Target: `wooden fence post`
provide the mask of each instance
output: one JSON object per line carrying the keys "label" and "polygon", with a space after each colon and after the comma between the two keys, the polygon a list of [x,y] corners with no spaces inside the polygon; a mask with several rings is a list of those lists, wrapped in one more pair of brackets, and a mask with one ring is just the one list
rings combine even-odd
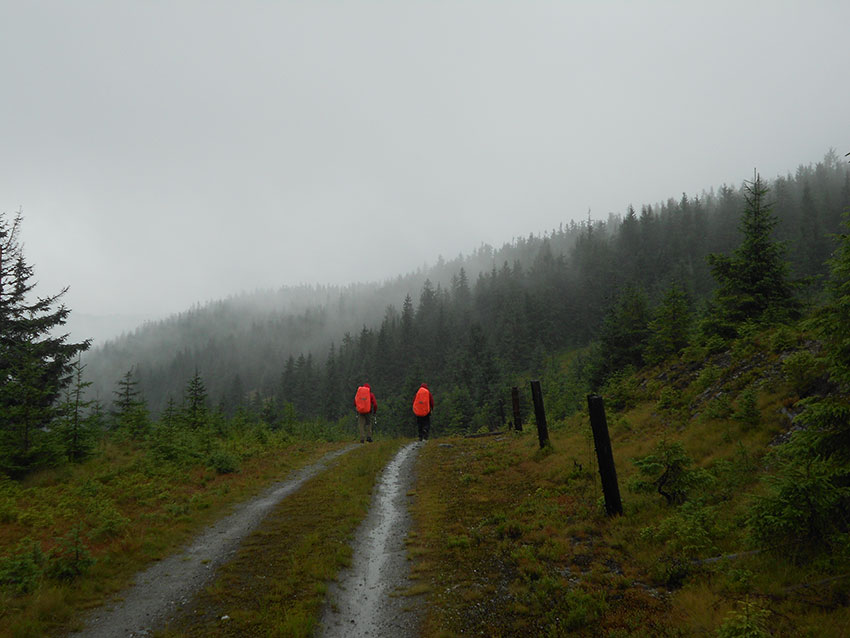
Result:
{"label": "wooden fence post", "polygon": [[511,388],[513,415],[513,423],[515,431],[522,431],[522,424],[519,403],[519,392],[518,387],[515,386]]}
{"label": "wooden fence post", "polygon": [[539,444],[541,449],[549,443],[548,430],[546,420],[540,383],[537,379],[530,382],[538,433]]}
{"label": "wooden fence post", "polygon": [[587,399],[590,418],[605,502],[606,513],[610,516],[617,514],[622,515],[623,511],[618,484],[604,406],[603,397],[589,393]]}

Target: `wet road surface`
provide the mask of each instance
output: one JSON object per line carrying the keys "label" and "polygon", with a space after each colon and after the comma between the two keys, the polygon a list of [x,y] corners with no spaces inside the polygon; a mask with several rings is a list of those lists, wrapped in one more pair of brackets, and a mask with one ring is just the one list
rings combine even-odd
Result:
{"label": "wet road surface", "polygon": [[320,638],[411,638],[418,635],[421,616],[417,598],[400,594],[411,586],[405,542],[411,523],[408,507],[409,493],[414,484],[413,467],[422,442],[414,442],[402,448],[384,470],[373,498],[369,513],[356,533],[352,566],[340,573],[336,582],[329,587],[328,597],[317,633]]}

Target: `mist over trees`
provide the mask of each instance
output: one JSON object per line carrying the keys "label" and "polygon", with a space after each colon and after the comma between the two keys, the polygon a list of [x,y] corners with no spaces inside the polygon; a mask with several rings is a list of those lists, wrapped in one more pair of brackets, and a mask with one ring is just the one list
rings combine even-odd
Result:
{"label": "mist over trees", "polygon": [[639,365],[681,347],[698,315],[741,291],[729,291],[728,270],[747,258],[742,213],[753,208],[769,213],[770,222],[758,237],[777,250],[772,258],[784,272],[780,280],[795,288],[794,302],[818,299],[843,209],[850,205],[850,173],[831,150],[819,164],[799,167],[795,173],[735,188],[725,185],[702,194],[634,208],[603,221],[573,222],[543,234],[517,238],[499,248],[483,245],[473,252],[382,283],[299,287],[247,293],[190,310],[168,320],[147,325],[88,354],[86,361],[98,398],[109,397],[119,379],[131,370],[145,403],[156,416],[192,377],[202,377],[211,404],[228,416],[249,408],[277,426],[294,418],[336,420],[349,414],[354,387],[367,380],[376,392],[387,423],[408,423],[408,399],[423,380],[434,389],[444,431],[495,426],[499,403],[512,376],[523,371],[540,377],[552,368],[552,353],[596,343],[588,354],[583,383],[597,384],[624,365]]}
{"label": "mist over trees", "polygon": [[[33,269],[24,258],[19,239],[22,217],[0,217],[0,450],[1,471],[13,477],[64,460],[82,461],[104,431],[153,446],[162,455],[199,458],[216,454],[216,445],[246,427],[335,436],[350,428],[354,387],[368,381],[379,399],[379,434],[413,434],[410,404],[418,384],[428,382],[436,398],[435,434],[492,429],[502,424],[510,386],[529,376],[541,378],[551,395],[547,408],[555,420],[580,409],[584,393],[629,370],[663,360],[694,344],[713,352],[752,323],[787,322],[821,304],[842,211],[850,208],[850,171],[831,151],[822,162],[769,182],[761,179],[640,208],[606,220],[571,223],[544,234],[518,238],[498,249],[482,244],[475,252],[382,283],[284,288],[270,292],[256,291],[191,309],[166,321],[150,323],[81,357],[90,343],[67,343],[67,336],[57,335],[70,311],[59,303],[64,292],[33,300]],[[221,457],[223,467],[232,467],[232,459]]]}
{"label": "mist over trees", "polygon": [[[850,171],[830,153],[822,163],[769,183],[756,174],[736,190],[729,187],[636,210],[523,238],[380,284],[293,288],[239,295],[142,328],[85,356],[88,342],[67,344],[67,336],[55,336],[69,314],[59,295],[33,300],[32,267],[25,261],[19,238],[22,218],[0,216],[0,508],[8,528],[21,528],[19,543],[0,556],[0,595],[13,602],[85,576],[95,561],[86,544],[116,534],[114,547],[125,552],[128,529],[152,519],[149,498],[161,503],[163,523],[183,519],[207,483],[218,499],[232,485],[216,475],[256,472],[257,462],[280,461],[313,442],[355,439],[353,397],[356,386],[368,381],[378,396],[377,436],[416,435],[411,403],[419,383],[428,382],[435,395],[433,435],[480,432],[504,427],[510,387],[538,377],[546,394],[546,414],[565,445],[535,459],[562,457],[558,465],[541,464],[531,480],[542,485],[531,519],[516,518],[529,499],[515,500],[511,513],[490,524],[489,543],[512,558],[517,538],[502,538],[503,520],[534,531],[563,516],[565,497],[577,505],[568,518],[585,526],[601,521],[600,503],[590,486],[596,471],[580,463],[592,454],[584,408],[588,390],[605,395],[621,459],[655,444],[646,456],[634,457],[629,491],[663,497],[664,504],[636,500],[627,514],[635,541],[621,555],[641,553],[648,582],[671,591],[702,578],[717,582],[715,601],[730,594],[731,574],[749,573],[739,593],[799,590],[799,578],[817,578],[804,597],[776,601],[813,608],[837,611],[847,598],[832,584],[846,576],[850,526]],[[28,534],[49,517],[29,514],[29,484],[49,483],[63,517],[93,513],[45,551]],[[449,496],[460,504],[469,477],[490,475],[492,453],[466,465]],[[528,485],[526,453],[513,453],[515,466],[489,480],[498,487],[512,474]],[[125,516],[104,495],[107,484],[135,507]],[[150,481],[174,481],[186,500],[177,502]],[[519,434],[494,438],[502,451],[508,438],[530,451]],[[730,571],[702,570],[719,555]],[[555,536],[546,534],[527,541],[547,545]],[[811,600],[808,593],[826,582],[830,586]],[[480,516],[473,513],[467,522],[481,530]],[[781,607],[783,624],[796,607]],[[613,580],[601,580],[600,601]],[[586,441],[587,457],[573,454]]]}

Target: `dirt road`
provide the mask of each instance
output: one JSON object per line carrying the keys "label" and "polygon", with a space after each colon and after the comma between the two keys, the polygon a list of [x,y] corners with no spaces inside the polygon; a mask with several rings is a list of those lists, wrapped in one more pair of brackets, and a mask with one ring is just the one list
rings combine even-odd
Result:
{"label": "dirt road", "polygon": [[269,511],[283,499],[295,491],[306,481],[325,469],[332,460],[356,447],[352,445],[327,454],[315,463],[294,473],[284,481],[274,485],[257,497],[238,506],[232,514],[220,520],[206,530],[186,549],[155,564],[137,576],[133,585],[115,599],[115,603],[106,605],[91,612],[82,631],[70,634],[76,638],[109,638],[146,636],[162,625],[199,590],[209,583],[216,568],[234,553],[243,539],[259,524]]}
{"label": "dirt road", "polygon": [[409,493],[414,484],[413,470],[416,456],[422,443],[410,443],[401,449],[383,472],[366,518],[355,536],[352,566],[340,574],[336,582],[329,588],[328,597],[317,633],[321,638],[353,638],[357,637],[382,638],[410,638],[418,635],[421,616],[417,600],[401,593],[410,586],[405,540],[410,527],[410,517],[408,507]]}

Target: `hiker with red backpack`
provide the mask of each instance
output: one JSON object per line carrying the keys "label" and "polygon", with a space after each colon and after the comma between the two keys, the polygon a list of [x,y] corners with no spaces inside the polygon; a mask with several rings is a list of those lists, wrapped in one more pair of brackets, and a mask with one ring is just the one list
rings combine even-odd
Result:
{"label": "hiker with red backpack", "polygon": [[434,406],[433,396],[426,383],[422,383],[415,396],[413,403],[413,412],[416,417],[419,440],[422,441],[428,439],[430,427],[430,414]]}
{"label": "hiker with red backpack", "polygon": [[358,425],[360,437],[360,442],[364,443],[364,436],[366,441],[372,442],[372,415],[377,413],[377,402],[374,393],[372,392],[369,384],[362,384],[357,390],[354,400],[355,408],[358,414]]}

